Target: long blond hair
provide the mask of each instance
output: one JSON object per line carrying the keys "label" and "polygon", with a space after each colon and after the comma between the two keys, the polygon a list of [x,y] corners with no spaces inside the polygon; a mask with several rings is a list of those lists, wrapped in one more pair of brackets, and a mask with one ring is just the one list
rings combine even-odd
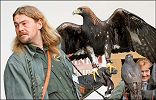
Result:
{"label": "long blond hair", "polygon": [[[59,51],[59,47],[58,47],[61,41],[61,37],[60,36],[55,30],[51,28],[47,21],[45,17],[42,13],[42,12],[37,9],[37,8],[33,6],[30,6],[26,5],[28,6],[24,6],[17,8],[18,9],[14,12],[13,17],[13,21],[14,19],[14,18],[17,14],[21,15],[19,14],[23,14],[33,19],[35,20],[33,21],[37,21],[36,22],[40,20],[42,23],[42,28],[40,29],[43,42],[43,46],[44,45],[48,46],[50,51],[52,52],[52,56],[55,58],[59,56],[60,52]],[[17,35],[14,41],[13,48],[13,52],[19,53],[19,52],[23,51],[24,46],[19,40],[17,37]]]}

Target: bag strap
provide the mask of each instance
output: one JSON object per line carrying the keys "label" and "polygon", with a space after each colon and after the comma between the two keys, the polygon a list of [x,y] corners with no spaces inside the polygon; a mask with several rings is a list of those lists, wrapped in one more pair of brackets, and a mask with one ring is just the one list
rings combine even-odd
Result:
{"label": "bag strap", "polygon": [[41,100],[43,100],[45,96],[49,82],[50,78],[51,66],[51,55],[49,49],[47,52],[48,63],[48,67],[46,76],[43,88],[42,93],[42,95]]}

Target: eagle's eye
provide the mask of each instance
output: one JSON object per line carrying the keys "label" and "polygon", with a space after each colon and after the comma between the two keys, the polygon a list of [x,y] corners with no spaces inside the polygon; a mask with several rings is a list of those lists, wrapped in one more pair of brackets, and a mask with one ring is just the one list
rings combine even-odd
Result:
{"label": "eagle's eye", "polygon": [[78,9],[81,11],[84,9],[80,8]]}

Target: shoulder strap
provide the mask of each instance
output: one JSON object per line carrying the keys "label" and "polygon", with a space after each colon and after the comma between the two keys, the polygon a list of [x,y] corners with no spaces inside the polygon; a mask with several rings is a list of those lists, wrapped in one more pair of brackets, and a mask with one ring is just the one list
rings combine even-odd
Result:
{"label": "shoulder strap", "polygon": [[42,95],[41,100],[43,100],[45,96],[49,82],[50,78],[51,66],[51,56],[50,51],[47,51],[48,64],[48,68],[45,81],[44,84],[42,92]]}

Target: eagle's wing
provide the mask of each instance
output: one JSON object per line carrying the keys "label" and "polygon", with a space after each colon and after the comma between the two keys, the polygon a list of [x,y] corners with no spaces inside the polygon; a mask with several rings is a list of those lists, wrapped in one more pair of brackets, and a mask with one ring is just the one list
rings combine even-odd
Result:
{"label": "eagle's wing", "polygon": [[83,36],[82,37],[83,33],[82,29],[81,27],[83,26],[79,25],[73,23],[67,22],[62,23],[60,26],[59,25],[56,29],[60,35],[61,35],[62,39],[61,47],[63,51],[67,54],[74,54],[71,56],[70,57],[71,60],[83,58],[86,58],[87,56],[84,51],[83,48],[82,49],[84,43],[82,42]]}
{"label": "eagle's wing", "polygon": [[156,29],[144,21],[144,20],[137,16],[121,8],[117,9],[112,15],[112,16],[105,22],[111,25],[113,31],[114,43],[115,44],[119,45],[121,47],[116,51],[114,50],[113,52],[120,52],[135,51],[139,53],[141,55],[146,57],[152,61],[152,62],[156,62]]}

